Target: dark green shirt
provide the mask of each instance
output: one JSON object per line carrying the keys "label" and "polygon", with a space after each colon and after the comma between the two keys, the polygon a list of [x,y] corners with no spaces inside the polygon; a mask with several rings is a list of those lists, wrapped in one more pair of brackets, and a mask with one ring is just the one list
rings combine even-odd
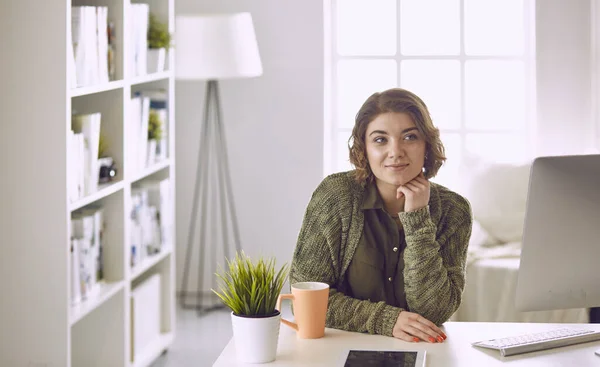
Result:
{"label": "dark green shirt", "polygon": [[364,216],[364,223],[363,232],[355,253],[347,271],[348,277],[349,295],[355,298],[375,302],[381,301],[393,306],[407,309],[403,275],[404,267],[403,255],[406,244],[402,227],[399,220],[394,218],[384,210],[384,204],[375,183],[367,185],[364,193],[362,205]]}

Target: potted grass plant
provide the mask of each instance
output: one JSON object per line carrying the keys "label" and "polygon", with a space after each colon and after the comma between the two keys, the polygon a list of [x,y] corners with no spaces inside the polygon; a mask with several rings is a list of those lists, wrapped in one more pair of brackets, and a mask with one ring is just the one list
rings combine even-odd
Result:
{"label": "potted grass plant", "polygon": [[152,12],[149,15],[149,25],[147,35],[148,46],[147,61],[147,69],[149,73],[161,72],[165,69],[166,57],[167,51],[171,45],[172,37],[168,29],[168,25],[159,21],[157,17]]}
{"label": "potted grass plant", "polygon": [[163,132],[162,127],[163,122],[162,122],[158,113],[154,110],[150,109],[149,115],[148,136],[148,147],[147,166],[150,166],[156,163],[156,157],[157,147],[159,143],[162,139]]}
{"label": "potted grass plant", "polygon": [[255,263],[243,252],[237,254],[233,260],[227,260],[226,270],[216,274],[221,283],[218,290],[212,290],[231,311],[233,334],[238,360],[244,363],[266,363],[275,360],[280,326],[281,315],[275,308],[280,293],[288,273],[288,267],[286,263],[276,271],[274,258],[267,260],[260,258]]}

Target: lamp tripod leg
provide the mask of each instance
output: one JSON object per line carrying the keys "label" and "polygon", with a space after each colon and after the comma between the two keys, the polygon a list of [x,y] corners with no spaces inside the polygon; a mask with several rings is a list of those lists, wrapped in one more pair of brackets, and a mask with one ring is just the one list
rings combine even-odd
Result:
{"label": "lamp tripod leg", "polygon": [[[209,170],[207,164],[209,163],[210,149],[208,145],[210,132],[209,120],[211,105],[211,100],[213,85],[208,81],[206,88],[206,92],[204,104],[204,113],[200,131],[200,146],[198,152],[198,157],[191,216],[189,227],[186,254],[183,273],[181,293],[181,306],[185,309],[193,309],[202,310],[202,291],[203,279],[202,274],[204,258],[204,253],[206,218],[206,212],[207,182]],[[201,221],[199,237],[199,253],[198,284],[197,303],[193,305],[186,304],[185,300],[189,293],[188,288],[189,273],[191,260],[193,254],[194,236],[197,223],[198,207],[200,196],[201,194]]]}
{"label": "lamp tripod leg", "polygon": [[[219,142],[220,142],[219,147],[221,149],[222,161],[222,165],[220,165],[222,178],[225,183],[225,191],[229,206],[229,213],[231,217],[233,235],[234,237],[234,244],[236,252],[241,252],[241,245],[235,205],[233,196],[229,165],[228,159],[226,138],[223,131],[222,118],[222,110],[219,95],[219,87],[217,82],[215,82],[216,110],[216,123],[215,130],[217,131]],[[228,242],[224,245],[228,246]]]}
{"label": "lamp tripod leg", "polygon": [[[212,165],[216,165],[216,180],[220,213],[223,254],[226,259],[230,259],[230,241],[228,219],[230,219],[233,233],[234,247],[237,252],[241,251],[239,231],[232,192],[232,187],[229,169],[226,141],[222,121],[222,114],[219,95],[218,82],[214,80],[209,80],[206,86],[203,121],[201,127],[201,137],[193,202],[182,284],[182,308],[194,308],[201,314],[226,307],[221,303],[205,306],[204,297],[212,299],[213,293],[203,291],[204,282],[205,262],[204,252],[207,245],[206,233],[207,221],[208,191],[208,180]],[[187,294],[187,290],[190,264],[193,253],[193,240],[197,221],[199,201],[201,203],[200,208],[199,248],[198,269],[197,300],[196,305],[187,305],[183,299]],[[210,261],[210,275],[214,273],[212,266],[216,266],[217,247],[211,246],[212,261]],[[212,276],[210,285],[216,288],[216,279]],[[213,147],[215,156],[211,161],[211,151]],[[212,200],[216,199],[215,192],[211,192]],[[217,237],[213,234],[211,242]],[[217,206],[213,201],[213,205],[215,210]],[[211,225],[215,228],[211,218]]]}
{"label": "lamp tripod leg", "polygon": [[208,93],[205,97],[205,104],[204,117],[200,129],[200,145],[198,151],[198,155],[196,173],[196,177],[194,185],[194,190],[187,242],[186,254],[182,278],[182,284],[180,294],[180,301],[182,308],[186,309],[193,308],[197,306],[189,305],[185,301],[188,294],[188,284],[190,264],[193,253],[193,242],[197,219],[199,198],[201,187],[202,178],[206,175],[203,159],[206,155],[207,148],[206,143],[208,139],[206,137],[207,133],[208,109]]}

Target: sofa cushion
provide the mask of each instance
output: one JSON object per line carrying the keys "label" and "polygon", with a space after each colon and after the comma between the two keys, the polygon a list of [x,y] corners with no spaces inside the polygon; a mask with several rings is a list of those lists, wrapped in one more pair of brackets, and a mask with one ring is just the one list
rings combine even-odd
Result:
{"label": "sofa cushion", "polygon": [[460,178],[459,191],[470,201],[475,219],[487,233],[500,243],[521,242],[522,236],[531,163],[517,164],[494,163],[475,156],[469,156],[464,159],[460,169]]}

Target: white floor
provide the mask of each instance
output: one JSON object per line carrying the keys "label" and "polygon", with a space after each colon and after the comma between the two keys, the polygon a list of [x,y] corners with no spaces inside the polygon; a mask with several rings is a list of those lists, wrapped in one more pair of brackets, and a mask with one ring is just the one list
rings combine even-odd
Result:
{"label": "white floor", "polygon": [[230,312],[223,310],[214,311],[205,315],[199,316],[195,310],[185,310],[178,308],[176,317],[177,321],[176,338],[170,349],[157,360],[151,367],[183,367],[212,366],[232,336]]}

